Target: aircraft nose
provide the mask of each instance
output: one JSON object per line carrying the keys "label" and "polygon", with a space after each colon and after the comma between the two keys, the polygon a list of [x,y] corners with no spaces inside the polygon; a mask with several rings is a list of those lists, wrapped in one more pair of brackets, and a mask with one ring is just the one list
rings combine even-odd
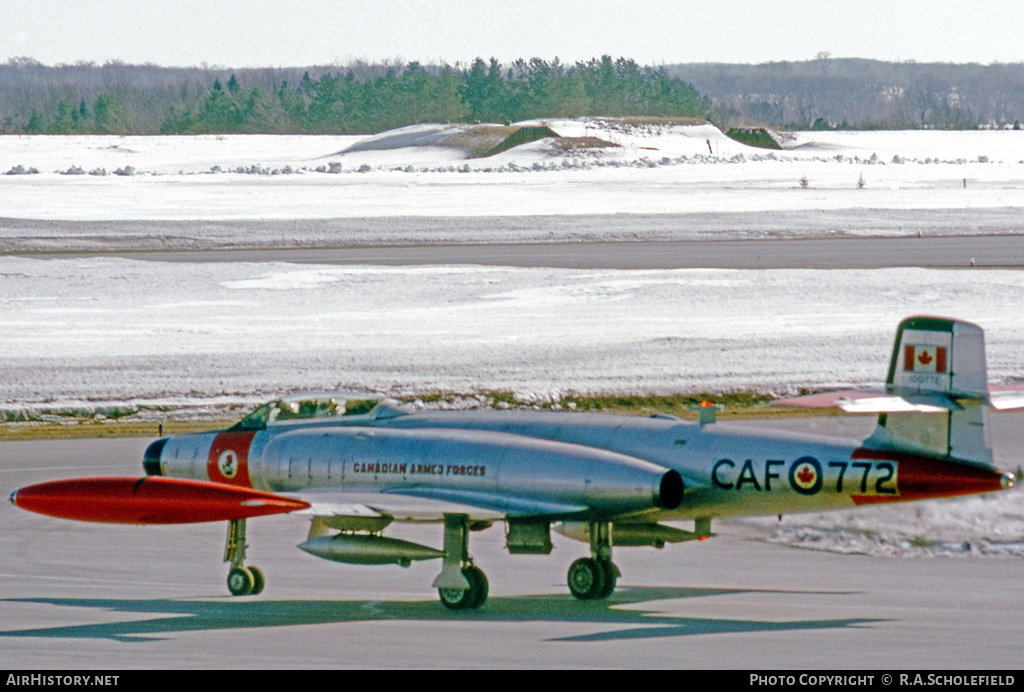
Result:
{"label": "aircraft nose", "polygon": [[16,499],[17,491],[12,491],[9,496],[9,499],[11,503],[16,505]]}
{"label": "aircraft nose", "polygon": [[148,446],[145,452],[142,465],[144,471],[147,476],[159,476],[163,475],[161,464],[161,454],[169,438],[161,438]]}

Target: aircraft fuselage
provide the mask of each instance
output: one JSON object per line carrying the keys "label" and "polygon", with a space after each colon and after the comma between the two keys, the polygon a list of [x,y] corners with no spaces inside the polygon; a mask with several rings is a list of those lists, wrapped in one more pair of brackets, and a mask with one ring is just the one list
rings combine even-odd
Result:
{"label": "aircraft fuselage", "polygon": [[[468,499],[512,514],[566,516],[579,506],[579,519],[644,512],[647,521],[803,512],[975,492],[979,483],[999,490],[1001,476],[994,472],[916,455],[871,450],[854,441],[713,424],[701,425],[666,416],[648,418],[583,413],[473,410],[469,411],[425,411],[387,417],[355,416],[326,423],[274,424],[263,430],[223,432],[170,438],[159,454],[163,474],[284,492],[326,487],[345,492],[389,492],[450,499]],[[678,472],[684,488],[678,501],[665,486],[665,470]],[[933,487],[935,478],[947,478],[941,488]]]}

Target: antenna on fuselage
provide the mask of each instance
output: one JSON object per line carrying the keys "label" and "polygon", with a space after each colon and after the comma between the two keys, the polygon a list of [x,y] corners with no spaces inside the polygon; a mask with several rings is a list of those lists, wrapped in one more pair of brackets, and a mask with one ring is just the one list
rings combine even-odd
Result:
{"label": "antenna on fuselage", "polygon": [[717,411],[722,407],[706,400],[700,403],[695,409],[698,413],[698,423],[702,426],[715,423],[717,419]]}

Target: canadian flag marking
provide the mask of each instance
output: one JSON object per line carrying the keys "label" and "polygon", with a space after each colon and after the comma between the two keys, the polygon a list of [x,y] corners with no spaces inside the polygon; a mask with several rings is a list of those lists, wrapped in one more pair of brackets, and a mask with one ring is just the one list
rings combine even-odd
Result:
{"label": "canadian flag marking", "polygon": [[943,374],[947,372],[947,348],[943,346],[923,345],[908,345],[904,345],[904,372],[913,372]]}

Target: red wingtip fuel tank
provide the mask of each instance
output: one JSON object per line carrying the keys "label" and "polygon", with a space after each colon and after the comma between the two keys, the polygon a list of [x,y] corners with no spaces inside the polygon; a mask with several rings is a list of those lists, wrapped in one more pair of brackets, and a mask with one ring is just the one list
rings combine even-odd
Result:
{"label": "red wingtip fuel tank", "polygon": [[41,483],[22,488],[11,494],[10,499],[19,508],[54,517],[82,521],[124,524],[175,524],[233,520],[295,511],[310,507],[307,503],[271,493],[233,486],[165,477],[117,478],[104,477],[73,479]]}

